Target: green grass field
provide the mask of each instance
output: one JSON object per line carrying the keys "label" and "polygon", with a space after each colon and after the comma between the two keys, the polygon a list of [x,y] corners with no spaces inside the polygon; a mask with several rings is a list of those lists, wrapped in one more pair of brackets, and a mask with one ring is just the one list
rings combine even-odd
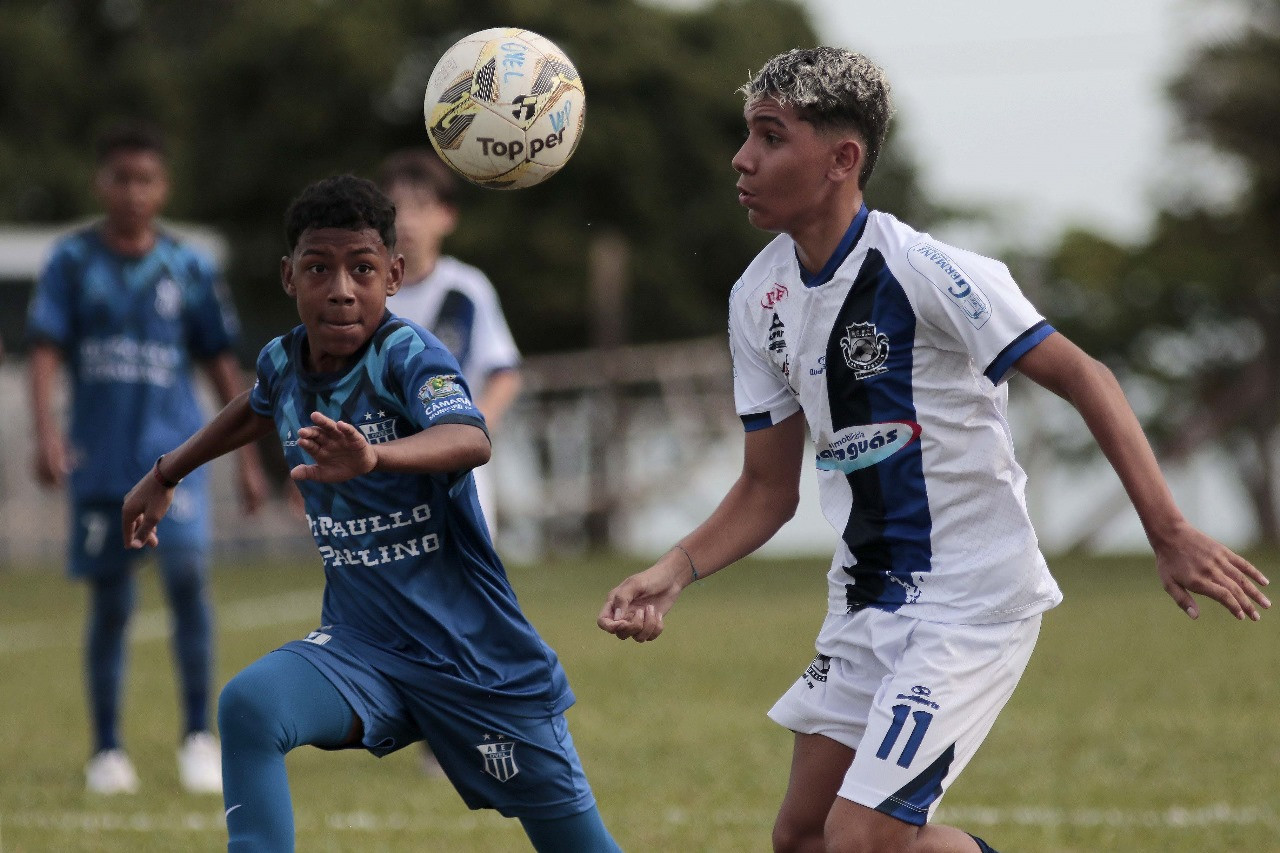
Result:
{"label": "green grass field", "polygon": [[[949,793],[937,817],[985,836],[1002,851],[1157,852],[1280,851],[1280,609],[1257,624],[1239,624],[1215,607],[1193,624],[1160,591],[1148,559],[1053,560],[1068,601],[1048,616],[1027,675],[984,747]],[[787,779],[791,737],[764,717],[769,705],[809,661],[824,601],[825,560],[745,562],[689,590],[670,617],[662,640],[641,646],[608,638],[593,623],[606,590],[639,564],[614,558],[513,567],[510,571],[527,613],[560,654],[578,696],[569,721],[608,825],[628,851],[767,851],[771,822]],[[224,848],[220,801],[180,794],[174,763],[178,718],[162,603],[152,571],[148,570],[132,645],[124,736],[144,782],[137,796],[105,799],[85,795],[81,770],[88,749],[80,665],[83,590],[50,570],[0,572],[0,851],[212,851]],[[465,808],[446,782],[422,777],[414,749],[378,760],[362,752],[329,753],[303,748],[289,757],[300,851],[515,851],[527,849],[517,823]],[[315,563],[220,564],[214,581],[219,617],[219,671],[222,681],[259,655],[315,626],[322,578]],[[1263,570],[1280,579],[1280,560],[1259,557]]]}

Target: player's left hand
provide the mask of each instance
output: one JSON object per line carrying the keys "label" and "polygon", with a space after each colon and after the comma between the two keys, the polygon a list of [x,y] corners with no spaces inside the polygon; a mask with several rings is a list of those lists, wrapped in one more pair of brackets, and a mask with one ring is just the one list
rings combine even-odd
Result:
{"label": "player's left hand", "polygon": [[373,470],[377,462],[376,452],[357,428],[346,422],[332,420],[320,412],[313,412],[311,418],[314,426],[300,428],[298,432],[298,447],[307,453],[316,461],[312,464],[296,466],[289,472],[293,480],[313,480],[319,482],[340,482],[360,476]]}
{"label": "player's left hand", "polygon": [[611,591],[597,618],[597,626],[623,640],[632,639],[640,643],[656,639],[663,631],[663,617],[672,607],[683,588],[677,577],[688,571],[687,567],[664,560],[644,571],[630,576]]}
{"label": "player's left hand", "polygon": [[157,526],[166,513],[173,499],[174,490],[161,485],[151,470],[125,496],[122,508],[122,529],[124,546],[129,549],[139,549],[145,547],[154,547],[158,545]]}
{"label": "player's left hand", "polygon": [[1260,617],[1258,606],[1269,608],[1271,603],[1258,587],[1269,585],[1269,579],[1248,561],[1189,524],[1184,524],[1177,532],[1155,548],[1158,572],[1165,590],[1192,619],[1198,618],[1199,610],[1192,593],[1206,596],[1220,603],[1238,619],[1250,618],[1256,622]]}
{"label": "player's left hand", "polygon": [[241,506],[245,515],[254,515],[261,507],[267,498],[268,488],[266,477],[258,460],[256,454],[247,454],[241,453],[239,467],[239,481]]}

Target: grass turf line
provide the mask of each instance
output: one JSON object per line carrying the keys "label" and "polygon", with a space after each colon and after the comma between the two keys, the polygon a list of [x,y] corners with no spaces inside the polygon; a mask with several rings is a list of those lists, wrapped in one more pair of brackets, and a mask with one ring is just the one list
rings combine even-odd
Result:
{"label": "grass turf line", "polygon": [[[1278,851],[1275,803],[1280,802],[1280,733],[1272,722],[1280,697],[1280,611],[1242,625],[1208,603],[1199,622],[1190,622],[1161,592],[1149,558],[1050,560],[1068,599],[1048,615],[1027,675],[984,747],[945,799],[939,818],[966,822],[1000,849],[1032,851]],[[510,573],[527,614],[560,655],[579,700],[568,718],[606,821],[625,850],[764,851],[789,764],[790,736],[764,717],[768,706],[812,658],[812,638],[822,617],[826,560],[751,560],[704,581],[681,599],[656,644],[622,644],[593,625],[606,591],[641,562],[605,557],[512,567]],[[178,794],[174,756],[179,718],[160,594],[152,567],[143,572],[139,611],[148,615],[131,645],[123,734],[142,775],[143,792],[128,799],[100,799],[84,794],[82,768],[88,750],[80,657],[84,591],[54,570],[0,572],[0,851],[118,851],[220,850],[224,844],[218,800]],[[303,748],[289,757],[300,850],[524,850],[519,825],[488,812],[468,812],[447,783],[420,776],[414,749],[379,760],[360,752],[329,753]],[[219,682],[263,653],[310,630],[318,619],[321,573],[313,561],[220,564],[212,582],[219,615]],[[1262,569],[1280,578],[1275,558],[1257,557]]]}

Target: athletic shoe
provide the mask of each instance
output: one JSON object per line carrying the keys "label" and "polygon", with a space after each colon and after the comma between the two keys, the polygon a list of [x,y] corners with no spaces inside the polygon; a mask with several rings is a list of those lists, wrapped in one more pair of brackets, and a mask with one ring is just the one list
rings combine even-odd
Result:
{"label": "athletic shoe", "polygon": [[208,794],[220,794],[222,790],[222,781],[220,747],[216,738],[208,732],[194,732],[186,737],[177,754],[180,779],[183,786],[189,793]]}
{"label": "athletic shoe", "polygon": [[101,751],[92,756],[85,768],[86,788],[92,794],[112,795],[124,793],[129,794],[135,793],[139,786],[139,779],[131,761],[122,749],[116,748]]}

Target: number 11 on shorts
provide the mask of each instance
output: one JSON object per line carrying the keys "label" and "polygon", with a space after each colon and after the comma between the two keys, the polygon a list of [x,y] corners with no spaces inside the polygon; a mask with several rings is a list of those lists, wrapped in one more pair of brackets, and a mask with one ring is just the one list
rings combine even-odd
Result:
{"label": "number 11 on shorts", "polygon": [[913,760],[929,726],[933,718],[933,714],[922,710],[912,710],[911,706],[903,704],[893,706],[893,720],[876,754],[877,758],[884,760],[888,759],[904,727],[909,712],[913,721],[912,731],[896,763],[903,768],[908,768]]}

